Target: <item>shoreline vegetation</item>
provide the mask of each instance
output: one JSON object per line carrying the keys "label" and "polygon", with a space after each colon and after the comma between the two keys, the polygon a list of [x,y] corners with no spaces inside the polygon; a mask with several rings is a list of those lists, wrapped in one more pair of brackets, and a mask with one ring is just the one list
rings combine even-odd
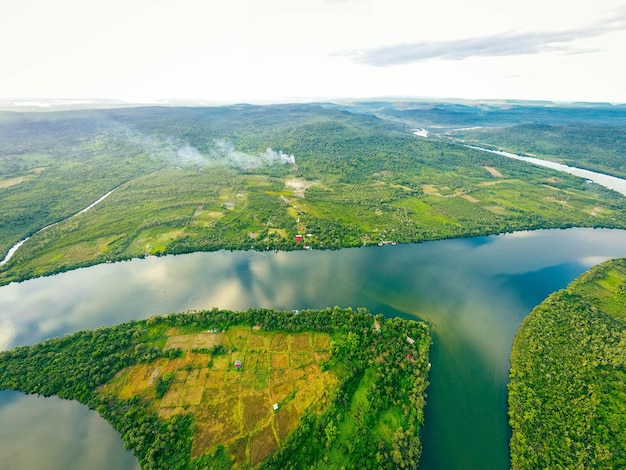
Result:
{"label": "shoreline vegetation", "polygon": [[317,311],[281,312],[265,309],[237,312],[217,310],[173,314],[70,335],[0,353],[0,388],[76,400],[99,412],[121,435],[126,447],[132,449],[143,469],[260,468],[308,468],[321,465],[336,468],[416,468],[421,452],[419,431],[424,422],[423,411],[426,395],[430,334],[426,323],[370,314],[366,309],[336,308]]}
{"label": "shoreline vegetation", "polygon": [[[0,270],[0,285],[92,265],[147,256],[221,250],[316,250],[481,236],[523,230],[578,227],[626,228],[626,199],[613,192],[568,175],[442,141],[416,137],[402,124],[324,104],[257,106],[246,105],[211,108],[134,108],[36,113],[0,113],[0,252],[4,255],[16,242],[32,235]],[[115,187],[115,192],[89,211],[70,217]]]}
{"label": "shoreline vegetation", "polygon": [[552,294],[526,317],[516,334],[511,355],[511,365],[509,389],[509,414],[512,433],[511,446],[512,469],[553,468],[622,468],[626,465],[626,398],[623,391],[626,374],[626,259],[621,258],[598,265],[575,280],[565,289]]}

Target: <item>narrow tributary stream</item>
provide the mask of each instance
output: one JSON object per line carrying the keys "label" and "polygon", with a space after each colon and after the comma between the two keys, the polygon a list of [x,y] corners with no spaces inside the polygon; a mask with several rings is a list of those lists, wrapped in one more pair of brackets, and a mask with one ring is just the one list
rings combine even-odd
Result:
{"label": "narrow tributary stream", "polygon": [[14,244],[8,251],[4,259],[0,262],[0,266],[6,264],[14,255],[17,251],[30,237],[47,229],[72,218],[89,210],[101,202],[114,192],[118,188],[114,188],[101,197],[91,204],[80,211],[62,220],[48,225],[40,229],[32,235],[21,240]]}

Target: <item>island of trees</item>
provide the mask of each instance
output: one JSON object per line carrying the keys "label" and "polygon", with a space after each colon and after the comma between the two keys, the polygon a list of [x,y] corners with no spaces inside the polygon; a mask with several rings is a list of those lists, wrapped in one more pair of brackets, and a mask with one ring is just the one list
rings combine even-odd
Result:
{"label": "island of trees", "polygon": [[626,259],[611,260],[595,267],[574,281],[565,289],[550,296],[525,319],[515,338],[512,352],[509,391],[509,411],[512,430],[511,448],[512,468],[517,469],[558,468],[576,469],[591,468],[626,468],[626,397],[624,385],[626,380]]}
{"label": "island of trees", "polygon": [[365,309],[336,308],[319,311],[280,312],[264,309],[237,312],[214,310],[170,315],[72,334],[0,354],[0,388],[76,400],[96,410],[119,431],[127,447],[133,450],[143,469],[284,468],[416,468],[421,452],[419,433],[423,420],[430,340],[429,329],[424,323],[369,314]]}

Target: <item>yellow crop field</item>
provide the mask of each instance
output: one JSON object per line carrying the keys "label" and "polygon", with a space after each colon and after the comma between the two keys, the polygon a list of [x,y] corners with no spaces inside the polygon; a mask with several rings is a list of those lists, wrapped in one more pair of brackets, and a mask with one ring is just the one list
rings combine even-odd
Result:
{"label": "yellow crop field", "polygon": [[[213,451],[218,444],[225,445],[237,466],[253,466],[270,456],[297,426],[304,412],[313,406],[316,413],[322,412],[328,396],[339,380],[329,371],[323,372],[318,363],[330,358],[330,335],[323,333],[302,333],[268,332],[246,327],[236,327],[222,332],[207,331],[185,334],[175,328],[168,330],[164,350],[177,349],[182,351],[182,356],[174,359],[158,359],[148,364],[138,364],[123,371],[103,388],[123,399],[137,396],[150,400],[161,418],[166,419],[184,413],[194,414],[196,424],[192,447],[192,458],[199,457]],[[155,387],[157,380],[168,373],[172,374],[171,384],[162,398],[157,398]]]}

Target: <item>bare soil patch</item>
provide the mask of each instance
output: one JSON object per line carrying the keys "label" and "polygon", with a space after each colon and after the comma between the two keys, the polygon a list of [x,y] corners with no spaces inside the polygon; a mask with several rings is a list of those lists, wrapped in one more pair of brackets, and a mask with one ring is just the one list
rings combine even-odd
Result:
{"label": "bare soil patch", "polygon": [[319,184],[319,182],[313,181],[308,181],[300,179],[294,179],[288,179],[285,183],[285,187],[289,190],[296,196],[303,198],[305,194],[306,189],[316,184]]}
{"label": "bare soil patch", "polygon": [[504,176],[498,170],[493,167],[489,166],[483,166],[483,168],[489,172],[493,177],[501,178]]}
{"label": "bare soil patch", "polygon": [[463,197],[463,198],[472,203],[476,203],[480,202],[479,200],[470,195],[465,194],[461,196]]}

